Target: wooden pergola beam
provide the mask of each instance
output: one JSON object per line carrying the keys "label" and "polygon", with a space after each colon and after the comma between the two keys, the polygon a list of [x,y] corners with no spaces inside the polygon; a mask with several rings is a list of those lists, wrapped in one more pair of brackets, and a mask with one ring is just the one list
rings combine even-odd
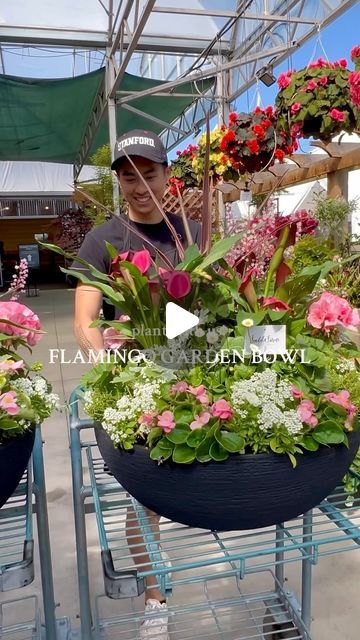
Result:
{"label": "wooden pergola beam", "polygon": [[[351,144],[350,150],[344,142],[344,146],[336,144],[337,152],[340,149],[344,151],[340,157],[326,157],[322,154],[319,160],[312,160],[317,156],[309,154],[310,162],[309,166],[302,166],[300,167],[296,164],[287,164],[282,166],[287,168],[280,179],[278,175],[271,175],[270,172],[255,174],[254,181],[249,182],[249,186],[253,195],[265,194],[271,191],[281,189],[299,184],[313,181],[324,177],[337,171],[349,169],[355,169],[360,168],[360,144],[355,145]],[[234,189],[233,191],[224,194],[224,201],[229,203],[240,199],[240,189]],[[300,163],[307,165],[303,155]],[[296,154],[289,159],[296,161]]]}

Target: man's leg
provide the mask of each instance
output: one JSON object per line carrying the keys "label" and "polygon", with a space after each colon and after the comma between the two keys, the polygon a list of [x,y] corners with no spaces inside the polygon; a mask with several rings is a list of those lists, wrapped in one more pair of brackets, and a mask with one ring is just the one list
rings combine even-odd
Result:
{"label": "man's leg", "polygon": [[[134,509],[129,506],[127,510],[126,527],[126,533],[128,545],[135,564],[139,571],[148,571],[151,567],[151,563],[137,519]],[[146,583],[145,600],[154,599],[165,603],[166,599],[157,586],[157,579],[155,575],[146,577]],[[151,524],[152,532],[158,545],[160,541],[160,535],[159,522],[160,516],[148,510],[146,511]]]}

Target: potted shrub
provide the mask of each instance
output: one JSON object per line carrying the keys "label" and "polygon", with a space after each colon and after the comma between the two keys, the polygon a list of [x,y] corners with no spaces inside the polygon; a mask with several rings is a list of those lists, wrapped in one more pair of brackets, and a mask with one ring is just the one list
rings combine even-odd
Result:
{"label": "potted shrub", "polygon": [[30,350],[43,337],[38,316],[27,307],[16,300],[25,283],[27,275],[27,264],[25,260],[20,263],[18,274],[13,280],[9,292],[12,298],[8,301],[0,300],[0,508],[6,502],[18,485],[29,460],[34,443],[35,425],[39,424],[59,406],[59,397],[52,392],[50,384],[39,373],[41,366],[38,362],[29,366],[18,352],[20,347],[26,347]]}
{"label": "potted shrub", "polygon": [[297,71],[290,71],[280,74],[278,81],[279,91],[275,103],[278,121],[278,131],[287,133],[295,137],[313,138],[328,142],[335,136],[344,131],[351,133],[358,128],[358,112],[354,103],[350,98],[350,72],[347,67],[347,62],[344,58],[332,63],[320,57],[317,61],[310,63],[307,67]]}
{"label": "potted shrub", "polygon": [[[284,259],[285,251],[296,241],[298,225],[304,222],[303,216],[278,221],[276,247],[263,277],[255,280],[252,267],[245,272],[229,266],[224,257],[241,238],[241,234],[220,240],[210,247],[209,216],[203,211],[203,236],[200,248],[193,244],[181,253],[181,263],[174,269],[168,264],[162,267],[153,264],[147,251],[117,256],[115,249],[108,245],[113,261],[113,273],[91,282],[127,314],[121,321],[110,322],[96,321],[113,331],[114,349],[83,378],[85,410],[97,423],[96,436],[100,450],[111,471],[127,491],[147,507],[162,515],[191,526],[221,530],[263,527],[289,519],[312,508],[332,490],[345,474],[357,451],[360,439],[357,415],[359,406],[347,388],[339,388],[331,374],[332,368],[341,361],[355,361],[357,350],[348,336],[342,337],[338,328],[356,329],[360,322],[359,314],[346,301],[330,292],[318,294],[317,285],[335,264],[331,261],[305,269],[293,277]],[[175,302],[200,317],[196,330],[168,341],[164,332],[166,305]],[[117,350],[116,330],[129,339],[128,345]],[[84,263],[94,276],[99,275],[88,263]],[[86,284],[88,278],[79,272],[77,276]]]}
{"label": "potted shrub", "polygon": [[220,148],[224,155],[224,161],[228,159],[232,168],[242,174],[251,174],[263,170],[278,161],[283,162],[286,155],[291,155],[297,148],[297,143],[287,130],[276,131],[276,119],[274,109],[270,106],[262,110],[259,106],[251,113],[230,113],[228,129],[224,129],[222,138],[220,142]]}

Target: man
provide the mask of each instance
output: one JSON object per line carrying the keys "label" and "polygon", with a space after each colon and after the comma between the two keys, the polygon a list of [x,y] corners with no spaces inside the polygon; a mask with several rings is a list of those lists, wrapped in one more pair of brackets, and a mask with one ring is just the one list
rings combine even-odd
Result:
{"label": "man", "polygon": [[[166,151],[159,137],[152,132],[141,130],[133,130],[123,135],[116,143],[113,163],[110,167],[116,171],[122,195],[128,203],[128,220],[133,228],[138,230],[169,258],[174,265],[179,261],[174,239],[139,174],[143,177],[160,203],[166,190],[168,175],[168,163]],[[111,260],[104,242],[109,241],[119,252],[140,250],[146,248],[156,257],[154,249],[131,231],[127,230],[118,217],[114,216],[111,220],[89,232],[85,238],[78,255],[102,272],[108,274],[111,270]],[[75,334],[81,348],[87,353],[91,349],[99,351],[104,348],[102,334],[99,328],[90,328],[91,323],[98,318],[102,302],[102,293],[93,287],[78,283],[75,296]],[[156,578],[149,577],[146,582],[145,603],[145,613],[152,613],[151,617],[145,617],[140,633],[140,639],[168,640],[166,599],[156,586]],[[146,569],[150,561],[133,511],[129,510],[127,516],[127,533],[128,543],[137,567]],[[167,215],[181,240],[185,245],[185,232],[181,218],[172,213]],[[195,243],[199,242],[200,228],[197,223],[189,221],[190,232]],[[158,516],[150,514],[155,537],[159,538]],[[85,267],[75,261],[73,267],[81,270]],[[158,610],[160,617],[153,617]]]}

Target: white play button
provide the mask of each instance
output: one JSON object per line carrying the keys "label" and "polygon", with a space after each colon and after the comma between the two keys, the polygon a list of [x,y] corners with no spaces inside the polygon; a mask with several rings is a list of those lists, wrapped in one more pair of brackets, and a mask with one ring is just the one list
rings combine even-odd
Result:
{"label": "white play button", "polygon": [[170,302],[166,304],[166,325],[165,334],[168,339],[172,339],[176,337],[198,325],[199,321],[199,318],[193,314],[187,311],[175,303]]}

